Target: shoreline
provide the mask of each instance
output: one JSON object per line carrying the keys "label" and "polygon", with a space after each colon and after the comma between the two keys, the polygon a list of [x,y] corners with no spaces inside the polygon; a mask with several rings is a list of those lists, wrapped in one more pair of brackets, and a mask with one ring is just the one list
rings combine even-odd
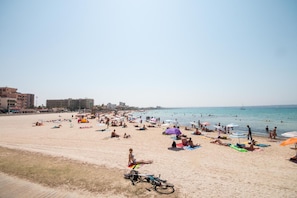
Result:
{"label": "shoreline", "polygon": [[[250,197],[254,196],[261,197],[295,197],[297,191],[295,186],[297,179],[293,173],[297,171],[297,165],[287,160],[296,153],[288,146],[284,147],[279,145],[282,140],[278,139],[271,142],[266,138],[254,137],[259,143],[271,145],[257,151],[242,153],[228,147],[210,143],[211,139],[206,136],[216,137],[217,133],[212,131],[205,136],[190,135],[194,130],[186,131],[181,128],[182,132],[193,139],[194,144],[199,143],[201,147],[194,150],[187,150],[173,151],[168,149],[171,145],[173,140],[170,135],[162,135],[162,128],[154,127],[144,131],[137,130],[133,123],[126,122],[128,128],[116,127],[110,127],[107,131],[101,132],[96,120],[91,119],[89,123],[76,123],[77,119],[72,119],[72,128],[69,122],[62,122],[63,127],[56,129],[51,128],[57,123],[49,122],[44,122],[44,126],[31,126],[38,120],[71,119],[72,113],[59,113],[57,114],[42,114],[23,116],[0,116],[0,146],[42,153],[48,155],[63,157],[88,163],[104,166],[109,169],[119,169],[125,172],[131,171],[127,166],[129,148],[133,148],[137,160],[153,160],[153,164],[143,165],[138,170],[142,173],[152,173],[156,175],[161,174],[161,178],[165,179],[174,184],[180,192],[182,197],[198,197],[202,194],[206,194],[212,197]],[[121,138],[110,138],[111,132],[115,129]],[[236,143],[238,139],[222,140],[224,142]],[[123,138],[124,133],[130,134],[132,138]],[[80,126],[89,127],[80,130]],[[240,140],[241,143],[247,140]]]}

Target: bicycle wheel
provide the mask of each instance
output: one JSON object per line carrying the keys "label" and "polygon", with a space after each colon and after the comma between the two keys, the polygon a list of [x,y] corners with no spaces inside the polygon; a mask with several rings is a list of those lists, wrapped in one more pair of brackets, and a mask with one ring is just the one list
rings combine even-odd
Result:
{"label": "bicycle wheel", "polygon": [[166,184],[157,185],[156,184],[155,189],[158,193],[163,194],[170,194],[174,192],[175,191],[174,186],[173,184],[165,183]]}

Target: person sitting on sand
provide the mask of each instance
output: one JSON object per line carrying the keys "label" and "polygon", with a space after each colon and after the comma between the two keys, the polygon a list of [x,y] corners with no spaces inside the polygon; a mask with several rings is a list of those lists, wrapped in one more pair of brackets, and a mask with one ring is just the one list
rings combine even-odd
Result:
{"label": "person sitting on sand", "polygon": [[139,130],[146,130],[147,129],[145,125],[144,124],[142,128],[139,128]]}
{"label": "person sitting on sand", "polygon": [[199,144],[195,144],[195,146],[191,138],[189,138],[188,142],[188,146],[190,146],[192,148],[199,146],[201,145]]}
{"label": "person sitting on sand", "polygon": [[129,150],[128,162],[128,166],[130,166],[140,164],[150,164],[154,162],[152,160],[146,161],[142,160],[138,161],[134,158],[133,151],[133,150],[131,147]]}
{"label": "person sitting on sand", "polygon": [[198,129],[197,127],[196,130],[193,134],[196,135],[201,135],[202,134]]}
{"label": "person sitting on sand", "polygon": [[132,136],[128,135],[125,133],[123,137],[126,138],[128,138]]}
{"label": "person sitting on sand", "polygon": [[117,133],[116,135],[115,128],[111,134],[111,138],[115,137],[119,137],[119,135]]}
{"label": "person sitting on sand", "polygon": [[188,146],[188,142],[186,138],[182,138],[181,141],[182,139],[182,145],[184,146]]}

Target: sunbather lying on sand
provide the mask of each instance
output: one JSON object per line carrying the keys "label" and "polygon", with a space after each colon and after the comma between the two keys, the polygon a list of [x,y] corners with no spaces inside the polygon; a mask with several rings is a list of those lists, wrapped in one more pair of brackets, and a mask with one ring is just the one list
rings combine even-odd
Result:
{"label": "sunbather lying on sand", "polygon": [[244,146],[243,148],[249,151],[252,151],[260,149],[261,148],[255,148],[254,146],[256,141],[254,139],[250,144],[250,146]]}
{"label": "sunbather lying on sand", "polygon": [[231,144],[227,143],[223,143],[220,139],[216,139],[216,140],[209,142],[212,143],[225,146],[229,146]]}

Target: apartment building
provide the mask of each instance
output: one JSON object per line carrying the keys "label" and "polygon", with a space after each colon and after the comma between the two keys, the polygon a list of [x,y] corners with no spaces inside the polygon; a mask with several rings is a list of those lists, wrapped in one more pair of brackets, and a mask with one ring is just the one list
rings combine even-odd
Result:
{"label": "apartment building", "polygon": [[17,92],[17,90],[16,88],[6,87],[0,87],[0,108],[6,110],[8,110],[14,112],[18,112],[23,109],[27,109],[34,108],[34,98],[35,98],[34,94],[23,93]]}
{"label": "apartment building", "polygon": [[62,108],[67,109],[73,111],[83,109],[92,109],[94,106],[94,99],[74,99],[68,98],[70,99],[59,99],[47,100],[46,103],[46,107],[49,109],[58,108]]}

